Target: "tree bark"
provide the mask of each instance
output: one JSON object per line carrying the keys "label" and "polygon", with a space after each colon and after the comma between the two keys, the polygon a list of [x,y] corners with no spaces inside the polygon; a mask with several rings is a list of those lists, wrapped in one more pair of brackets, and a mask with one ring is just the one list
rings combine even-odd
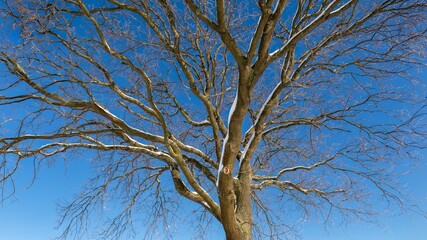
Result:
{"label": "tree bark", "polygon": [[[233,172],[240,146],[242,137],[242,127],[245,116],[249,108],[250,98],[250,90],[249,86],[250,78],[250,71],[248,67],[247,69],[240,71],[239,80],[238,92],[233,104],[229,117],[228,133],[224,141],[223,151],[220,166],[218,180],[218,188],[221,211],[221,221],[228,240],[246,240],[247,233],[251,231],[252,224],[248,226],[238,219],[239,215],[236,214],[236,201],[244,198],[236,199],[236,191],[235,180],[233,176]],[[249,195],[250,198],[250,191],[244,193]],[[245,214],[252,214],[250,211]],[[250,209],[250,200],[248,203]]]}

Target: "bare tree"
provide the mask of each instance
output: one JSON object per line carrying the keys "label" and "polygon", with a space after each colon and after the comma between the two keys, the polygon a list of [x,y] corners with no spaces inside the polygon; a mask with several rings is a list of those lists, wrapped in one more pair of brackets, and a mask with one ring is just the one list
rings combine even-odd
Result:
{"label": "bare tree", "polygon": [[[194,0],[176,1],[162,0],[48,1],[36,0],[16,1],[2,0],[0,13],[3,20],[1,28],[0,60],[2,64],[0,104],[4,110],[16,109],[13,114],[3,113],[0,140],[0,181],[3,187],[3,198],[7,197],[16,171],[22,161],[32,160],[39,167],[47,159],[56,159],[61,155],[71,158],[75,154],[91,155],[96,171],[89,185],[72,201],[64,205],[60,222],[64,232],[63,237],[78,236],[87,225],[91,213],[108,201],[119,203],[119,210],[101,232],[103,237],[118,238],[131,229],[135,218],[147,218],[153,228],[169,228],[173,219],[191,201],[193,218],[208,223],[213,219],[221,223],[228,240],[285,238],[292,229],[295,219],[302,216],[329,219],[332,215],[344,219],[369,219],[376,209],[405,205],[399,184],[394,177],[404,171],[417,150],[426,147],[425,104],[423,87],[410,77],[411,69],[422,62],[426,44],[426,0],[264,0],[254,1]],[[147,238],[155,237],[147,231]]]}

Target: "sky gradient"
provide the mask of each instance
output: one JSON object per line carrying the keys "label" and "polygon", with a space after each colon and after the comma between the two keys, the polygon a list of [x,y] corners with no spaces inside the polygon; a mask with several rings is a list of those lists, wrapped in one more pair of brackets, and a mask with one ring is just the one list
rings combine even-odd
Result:
{"label": "sky gradient", "polygon": [[[90,164],[91,156],[84,150],[73,156],[66,154],[62,157],[50,159],[48,163],[42,161],[42,165],[35,176],[33,171],[34,167],[31,159],[24,159],[21,163],[18,170],[13,176],[15,192],[12,196],[0,203],[0,240],[49,240],[59,236],[61,232],[55,229],[58,223],[58,206],[61,202],[73,200],[73,194],[79,194],[82,188],[86,185],[89,178],[93,177],[94,172]],[[344,225],[330,223],[325,227],[323,223],[306,220],[297,225],[295,230],[298,231],[302,240],[401,240],[405,239],[412,240],[422,240],[427,238],[427,214],[424,216],[411,210],[396,216],[386,213],[377,217],[378,225],[370,223],[356,222]],[[421,209],[427,213],[427,150],[419,153],[421,160],[416,168],[409,174],[401,177],[402,189],[415,199]],[[193,225],[189,224],[191,218],[184,222],[186,215],[179,215],[179,219],[175,222],[173,227],[177,229],[179,233],[172,239],[181,240],[191,239],[192,235],[187,235],[194,232]],[[206,240],[224,239],[224,235],[220,224],[216,223],[206,232]],[[7,117],[25,110],[23,107],[0,112],[0,117]],[[143,232],[147,229],[148,225],[137,221],[135,227]],[[14,189],[10,186],[3,186],[6,194]],[[92,239],[90,231],[82,240]],[[427,79],[427,71],[419,77]],[[183,204],[194,204],[184,199]],[[91,219],[97,220],[96,213]],[[382,204],[381,200],[377,200],[378,205]],[[2,132],[8,129],[0,129]],[[426,89],[421,87],[421,91]],[[186,208],[185,205],[179,207]]]}
{"label": "sky gradient", "polygon": [[[58,219],[57,210],[57,203],[62,200],[71,200],[72,195],[78,193],[80,188],[84,185],[86,180],[90,175],[90,167],[84,158],[67,162],[60,161],[49,167],[43,167],[37,176],[36,180],[32,185],[32,171],[31,162],[27,162],[21,166],[20,170],[15,177],[16,193],[12,198],[6,200],[0,207],[0,240],[45,240],[52,239],[60,234],[54,228]],[[320,223],[303,223],[298,229],[301,233],[301,239],[306,240],[400,240],[405,239],[420,240],[427,236],[427,219],[413,212],[409,212],[400,216],[393,216],[385,215],[378,218],[378,226],[373,224],[357,222],[346,226],[340,225],[330,225],[326,228]],[[408,192],[419,199],[421,208],[427,211],[427,189],[424,185],[427,181],[427,166],[424,161],[413,173],[402,178],[402,183],[406,183]],[[221,238],[219,234],[222,229],[215,229],[207,235],[213,240]],[[180,231],[179,240],[189,239],[190,236],[185,235],[185,231]],[[189,226],[181,226],[177,223],[177,227],[185,229]]]}

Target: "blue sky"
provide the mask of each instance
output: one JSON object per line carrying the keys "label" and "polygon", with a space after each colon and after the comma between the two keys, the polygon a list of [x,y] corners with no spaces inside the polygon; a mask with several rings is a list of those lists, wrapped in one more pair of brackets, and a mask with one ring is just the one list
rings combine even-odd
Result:
{"label": "blue sky", "polygon": [[[61,160],[50,167],[45,167],[41,169],[35,181],[32,185],[32,174],[31,162],[26,162],[15,177],[16,193],[13,197],[5,201],[0,207],[0,240],[47,240],[58,236],[59,232],[54,229],[58,215],[56,205],[61,200],[70,200],[73,194],[79,193],[80,187],[84,185],[86,180],[90,175],[90,168],[85,159],[76,159],[65,164]],[[409,212],[408,214],[393,217],[387,215],[380,217],[378,222],[381,226],[365,223],[354,223],[346,226],[338,225],[331,225],[326,230],[321,223],[305,223],[300,226],[301,238],[305,240],[394,240],[409,239],[413,240],[424,239],[427,234],[427,219],[417,214]],[[420,200],[420,206],[427,211],[427,189],[425,185],[427,178],[427,158],[424,156],[424,163],[420,163],[419,167],[411,174],[403,177],[402,182],[407,184],[408,191]],[[213,229],[207,236],[214,240],[221,233],[221,229]],[[183,230],[177,239],[189,239]],[[177,227],[186,229],[189,226],[181,226],[177,222]]]}
{"label": "blue sky", "polygon": [[[0,240],[45,240],[52,239],[61,233],[55,229],[57,218],[57,203],[62,200],[71,200],[74,193],[78,194],[81,188],[91,176],[91,168],[83,153],[80,159],[69,160],[66,165],[61,158],[50,166],[42,167],[33,183],[32,163],[30,159],[26,159],[14,177],[15,181],[16,193],[11,197],[0,204]],[[381,226],[358,222],[344,226],[340,225],[330,225],[325,229],[322,223],[312,222],[305,222],[297,227],[301,234],[301,239],[308,240],[395,240],[408,239],[412,240],[425,239],[427,235],[427,219],[413,212],[397,216],[384,215],[378,218],[378,222]],[[424,156],[417,169],[409,175],[402,178],[402,185],[406,185],[407,191],[419,200],[422,209],[427,211],[427,189],[424,185],[427,181],[427,153],[425,150]],[[220,226],[216,224],[217,229],[211,229],[207,236],[211,239],[223,239]],[[184,229],[176,239],[190,239],[185,230],[192,226],[182,226],[182,222],[177,222],[176,227]]]}
{"label": "blue sky", "polygon": [[[350,240],[400,240],[404,239],[413,240],[419,240],[424,239],[427,235],[427,219],[420,215],[412,212],[407,212],[409,213],[397,216],[391,216],[385,215],[381,217],[378,217],[378,225],[360,222],[344,226],[329,227],[326,233],[324,227],[318,225],[310,226],[306,226],[303,230],[303,240],[339,240],[343,239]],[[427,165],[425,162],[426,158],[424,158],[424,163],[422,164],[409,175],[403,177],[402,182],[407,184],[407,188],[410,193],[420,201],[420,206],[425,210],[427,210],[427,189],[425,186],[427,179]]]}

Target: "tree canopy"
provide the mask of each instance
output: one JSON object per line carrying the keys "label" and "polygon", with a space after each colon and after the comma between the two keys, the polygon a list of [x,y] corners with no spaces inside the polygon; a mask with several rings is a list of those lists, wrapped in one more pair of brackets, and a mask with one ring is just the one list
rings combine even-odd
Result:
{"label": "tree canopy", "polygon": [[412,77],[415,71],[425,60],[427,3],[423,0],[252,0],[248,1],[200,0],[112,0],[94,1],[74,0],[52,1],[31,0],[19,1],[1,0],[0,8],[2,38],[0,45],[0,108],[2,112],[0,138],[0,179],[3,199],[13,194],[13,176],[23,161],[33,161],[36,170],[48,160],[90,158],[95,170],[91,181],[76,198],[63,206],[59,222],[64,238],[80,236],[95,209],[101,209],[105,201],[119,203],[118,211],[101,228],[101,239],[118,238],[129,231],[135,218],[142,218],[151,223],[145,236],[150,239],[155,228],[162,232],[175,217],[185,211],[191,212],[191,218],[203,225],[215,220],[222,225],[227,239],[285,239],[300,218],[338,219],[344,221],[356,218],[366,220],[385,208],[406,207],[397,177],[409,168],[418,151],[426,146],[425,89],[421,82]]}

